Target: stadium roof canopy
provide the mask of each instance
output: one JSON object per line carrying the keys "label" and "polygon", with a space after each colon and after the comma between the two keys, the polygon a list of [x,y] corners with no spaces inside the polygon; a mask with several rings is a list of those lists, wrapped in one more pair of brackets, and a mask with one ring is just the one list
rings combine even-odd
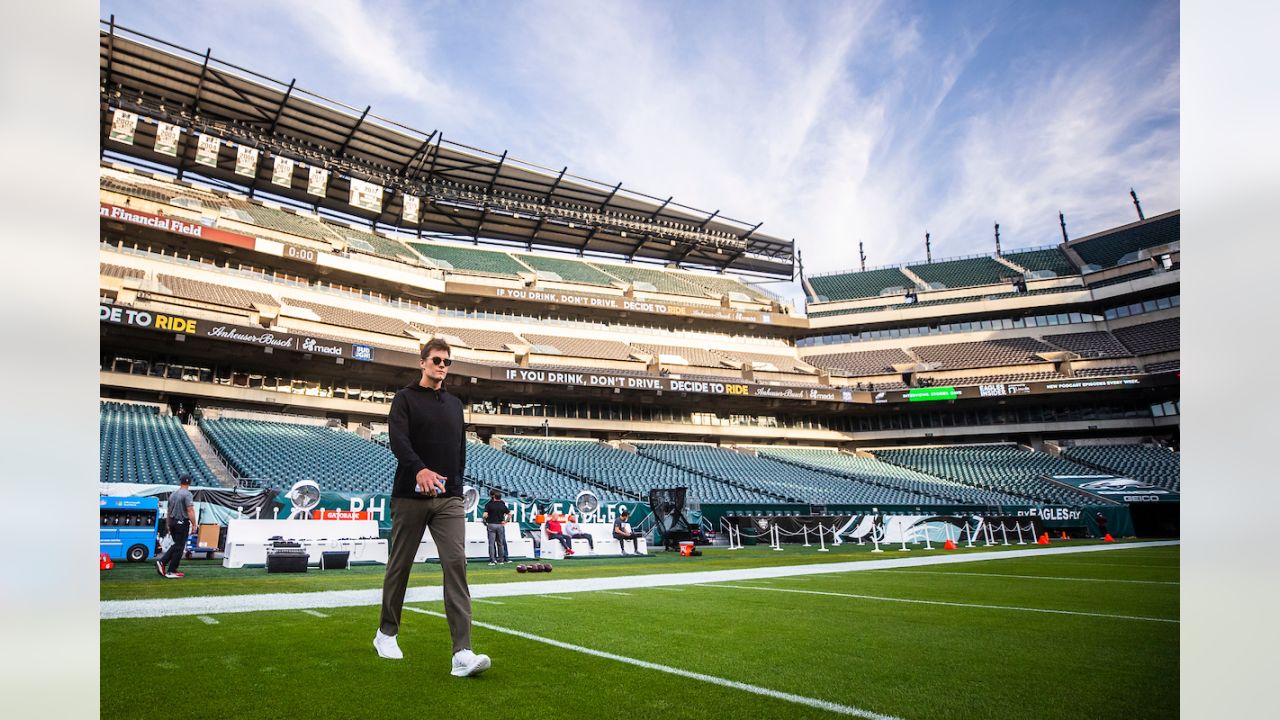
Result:
{"label": "stadium roof canopy", "polygon": [[[372,226],[415,233],[421,237],[497,241],[501,244],[556,248],[783,277],[792,276],[794,242],[759,234],[760,223],[749,224],[656,197],[539,166],[444,139],[440,131],[423,132],[299,88],[294,80],[284,83],[212,57],[211,50],[200,53],[103,21],[100,36],[102,149],[213,182],[243,187],[250,195],[269,194],[322,210],[359,218]],[[197,134],[217,137],[221,144],[257,148],[256,166],[249,175],[237,174],[234,153],[220,153],[215,167],[196,163]],[[272,183],[273,160],[277,155],[294,161],[299,170],[314,166],[330,170],[324,196],[309,194],[306,179],[286,187]],[[378,211],[352,206],[351,179],[374,183],[385,189]],[[132,144],[109,139],[115,110],[134,112],[139,118]],[[173,157],[153,150],[158,121],[181,128]],[[419,223],[408,222],[403,213],[405,195],[420,197]]]}

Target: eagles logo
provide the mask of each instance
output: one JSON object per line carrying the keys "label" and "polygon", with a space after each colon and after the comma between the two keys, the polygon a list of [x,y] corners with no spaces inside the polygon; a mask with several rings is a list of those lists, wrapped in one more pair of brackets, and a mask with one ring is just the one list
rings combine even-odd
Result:
{"label": "eagles logo", "polygon": [[1137,480],[1125,478],[1113,478],[1109,479],[1090,482],[1079,486],[1083,489],[1088,490],[1120,490],[1131,491],[1153,489],[1157,489],[1156,486]]}
{"label": "eagles logo", "polygon": [[770,526],[769,520],[762,518],[758,518],[755,520],[757,527],[761,530],[768,530]]}

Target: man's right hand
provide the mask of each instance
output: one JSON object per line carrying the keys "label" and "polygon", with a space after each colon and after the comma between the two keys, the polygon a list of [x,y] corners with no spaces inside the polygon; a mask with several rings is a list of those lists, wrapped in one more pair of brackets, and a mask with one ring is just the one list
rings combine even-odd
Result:
{"label": "man's right hand", "polygon": [[424,468],[416,474],[416,484],[419,492],[429,496],[434,496],[440,492],[445,492],[445,482],[446,478],[427,468]]}

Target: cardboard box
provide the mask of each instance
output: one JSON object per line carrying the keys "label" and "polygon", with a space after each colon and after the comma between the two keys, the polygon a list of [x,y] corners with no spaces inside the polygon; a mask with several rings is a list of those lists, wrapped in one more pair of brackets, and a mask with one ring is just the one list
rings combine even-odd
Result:
{"label": "cardboard box", "polygon": [[219,543],[220,538],[221,526],[217,524],[202,524],[198,526],[196,542],[196,546],[222,549]]}

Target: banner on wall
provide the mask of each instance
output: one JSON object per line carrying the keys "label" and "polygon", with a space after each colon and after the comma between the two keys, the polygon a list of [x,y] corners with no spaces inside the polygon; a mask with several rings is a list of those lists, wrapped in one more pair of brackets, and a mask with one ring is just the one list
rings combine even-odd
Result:
{"label": "banner on wall", "polygon": [[[241,489],[192,487],[191,491],[197,512],[197,523],[202,524],[210,523],[224,525],[230,519],[241,517],[273,518],[283,505],[278,501],[276,492],[259,489]],[[155,497],[161,500],[161,508],[165,507],[164,501],[177,489],[178,485],[156,485],[137,483],[99,483],[99,494],[118,497]]]}
{"label": "banner on wall", "polygon": [[110,139],[116,141],[133,145],[138,118],[137,114],[121,109],[116,109],[113,114],[111,129],[109,135]]}
{"label": "banner on wall", "polygon": [[1109,475],[1075,476],[1054,475],[1046,478],[1050,481],[1115,501],[1126,503],[1174,502],[1181,500],[1179,493],[1133,478]]}
{"label": "banner on wall", "polygon": [[329,171],[325,169],[316,167],[310,167],[308,175],[308,194],[324,197],[327,193],[327,184],[329,175]]}
{"label": "banner on wall", "polygon": [[354,178],[350,178],[350,205],[374,212],[382,212],[383,188],[379,185]]}
{"label": "banner on wall", "polygon": [[[633,501],[603,503],[592,513],[581,512],[572,500],[523,501],[506,498],[506,502],[513,514],[513,522],[519,523],[522,529],[530,529],[536,526],[535,518],[539,515],[559,512],[566,515],[574,515],[580,523],[612,523],[625,508],[630,514],[630,521],[633,526],[638,526],[651,514],[646,504]],[[354,513],[363,519],[377,520],[381,534],[388,534],[391,527],[390,494],[331,492],[322,492],[320,501],[313,511],[323,513],[332,512]],[[269,503],[264,503],[263,518],[272,517],[268,512],[276,512],[275,507],[279,506],[278,517],[288,517],[293,506],[281,490]],[[467,522],[476,522],[483,510],[483,501],[475,510],[466,515]]]}
{"label": "banner on wall", "polygon": [[420,198],[410,195],[403,195],[403,200],[402,217],[405,222],[413,224],[419,223],[420,202]]}
{"label": "banner on wall", "polygon": [[993,542],[1002,543],[1006,533],[1010,538],[1010,542],[1017,542],[1020,527],[1023,543],[1033,541],[1045,529],[1042,521],[1037,515],[1012,515],[986,516],[975,514],[933,515],[867,513],[854,516],[852,520],[839,534],[845,540],[865,543],[876,541],[883,544],[943,543],[947,540],[968,543],[972,536],[976,543],[983,543],[995,533]]}
{"label": "banner on wall", "polygon": [[377,349],[365,345],[263,328],[259,326],[244,326],[207,319],[180,316],[100,302],[100,322],[233,342],[261,347],[307,353],[314,355],[370,362],[376,361],[400,367],[412,367],[417,361],[417,354],[381,348]]}
{"label": "banner on wall", "polygon": [[197,147],[195,163],[211,167],[217,167],[221,143],[219,139],[215,136],[207,134],[202,134],[198,136]]}
{"label": "banner on wall", "polygon": [[235,168],[235,173],[241,175],[252,177],[256,177],[259,151],[257,149],[242,145],[237,147],[237,156]]}
{"label": "banner on wall", "polygon": [[100,203],[100,218],[122,222],[180,235],[249,249],[253,249],[256,243],[254,238],[196,222],[187,221],[175,216],[158,215],[106,203]]}
{"label": "banner on wall", "polygon": [[273,184],[285,187],[291,187],[294,168],[294,161],[289,158],[277,155],[274,160],[272,179]]}
{"label": "banner on wall", "polygon": [[173,157],[177,156],[177,148],[181,131],[179,127],[175,125],[163,122],[158,122],[157,125],[154,147],[155,152]]}

